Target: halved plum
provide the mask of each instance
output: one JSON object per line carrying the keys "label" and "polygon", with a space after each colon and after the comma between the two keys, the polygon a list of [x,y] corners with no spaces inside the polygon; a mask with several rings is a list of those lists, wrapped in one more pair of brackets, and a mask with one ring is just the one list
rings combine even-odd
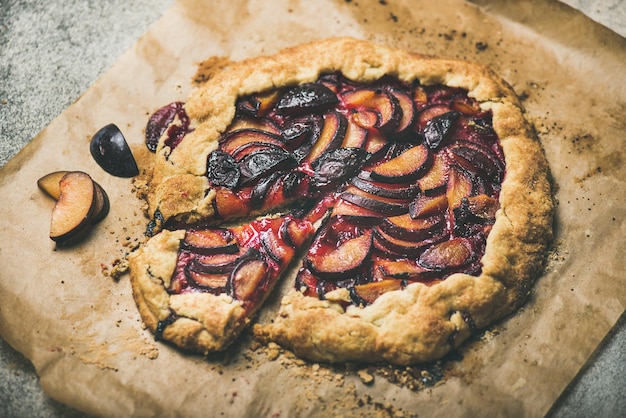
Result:
{"label": "halved plum", "polygon": [[128,144],[119,128],[114,124],[108,124],[96,132],[93,136],[90,142],[90,152],[93,158],[102,169],[113,176],[122,177],[133,177],[139,174],[139,170],[136,161]]}
{"label": "halved plum", "polygon": [[387,183],[402,183],[415,180],[422,176],[430,167],[432,163],[432,158],[431,153],[425,145],[419,144],[406,150],[396,157],[382,163],[373,168],[371,174],[372,179]]}
{"label": "halved plum", "polygon": [[338,246],[328,251],[318,251],[307,256],[306,261],[313,272],[322,278],[335,280],[347,277],[357,272],[367,260],[371,250],[372,244],[372,229],[364,231],[361,235],[343,242]]}
{"label": "halved plum", "polygon": [[184,239],[181,243],[181,248],[191,251],[198,254],[206,255],[222,253],[236,253],[240,251],[236,240],[232,232],[227,229],[218,227],[209,229],[188,229],[185,233]]}

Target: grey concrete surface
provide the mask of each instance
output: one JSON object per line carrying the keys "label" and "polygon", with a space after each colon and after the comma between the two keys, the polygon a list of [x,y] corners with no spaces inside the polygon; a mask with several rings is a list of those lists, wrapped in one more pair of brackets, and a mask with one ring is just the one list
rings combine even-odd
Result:
{"label": "grey concrete surface", "polygon": [[[0,0],[0,168],[96,80],[101,75],[173,4],[175,0],[138,0],[129,2],[124,0],[83,0],[49,1]],[[593,358],[559,400],[549,415],[555,417],[626,417],[626,330],[626,316],[623,316],[615,329],[597,351]],[[79,417],[83,415],[49,398],[42,390],[33,365],[0,338],[0,417]],[[623,35],[625,27],[626,2],[619,0],[564,0]]]}

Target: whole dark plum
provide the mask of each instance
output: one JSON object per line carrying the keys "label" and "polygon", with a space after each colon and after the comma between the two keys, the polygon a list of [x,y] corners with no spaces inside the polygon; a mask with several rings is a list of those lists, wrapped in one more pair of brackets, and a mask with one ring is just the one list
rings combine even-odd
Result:
{"label": "whole dark plum", "polygon": [[105,171],[114,176],[127,178],[140,174],[134,157],[122,133],[115,124],[110,124],[105,126],[95,133],[90,142],[90,151],[92,156],[98,165]]}

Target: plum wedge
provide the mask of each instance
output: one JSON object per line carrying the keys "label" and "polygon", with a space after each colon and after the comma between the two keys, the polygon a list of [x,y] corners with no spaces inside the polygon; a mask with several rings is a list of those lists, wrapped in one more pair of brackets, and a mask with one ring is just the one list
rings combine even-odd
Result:
{"label": "plum wedge", "polygon": [[[54,234],[51,224],[51,238],[61,244],[67,241],[76,241],[75,236],[83,236],[89,226],[98,223],[106,217],[110,210],[110,202],[106,191],[86,173],[78,171],[56,171],[43,176],[37,182],[38,187],[45,193],[57,201],[53,214],[56,210]],[[58,235],[59,231],[63,228],[59,222],[62,218],[71,223],[67,218],[73,212],[77,217],[88,203],[90,206],[86,221],[76,225],[77,230],[69,233],[67,237]],[[93,197],[89,182],[90,180],[93,187]],[[63,194],[63,201],[59,203]],[[83,194],[83,199],[79,198]],[[74,209],[70,207],[76,205]]]}
{"label": "plum wedge", "polygon": [[432,157],[430,152],[426,146],[422,145],[417,145],[406,150],[396,157],[384,162],[372,169],[371,174],[372,179],[382,182],[391,183],[401,183],[413,181],[420,177],[429,169],[432,162]]}
{"label": "plum wedge", "polygon": [[59,184],[60,190],[59,198],[56,203],[52,212],[50,228],[50,238],[59,244],[68,243],[78,238],[88,231],[91,224],[91,220],[96,210],[96,186],[90,176],[82,172],[69,172],[62,177]]}
{"label": "plum wedge", "polygon": [[372,233],[370,229],[361,235],[343,242],[335,248],[327,252],[321,251],[315,254],[310,254],[307,261],[312,271],[322,277],[329,279],[337,279],[351,275],[361,268],[369,256],[372,244]]}

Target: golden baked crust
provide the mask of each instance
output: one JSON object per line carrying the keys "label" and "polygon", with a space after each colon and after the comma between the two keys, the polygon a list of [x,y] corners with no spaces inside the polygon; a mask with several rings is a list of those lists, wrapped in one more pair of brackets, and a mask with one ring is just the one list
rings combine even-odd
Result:
{"label": "golden baked crust", "polygon": [[[316,361],[340,362],[347,361],[387,362],[402,365],[437,359],[459,345],[476,329],[484,327],[516,310],[526,299],[535,278],[540,272],[546,248],[552,236],[553,203],[547,161],[523,114],[520,102],[511,88],[487,68],[462,61],[433,58],[348,38],[333,38],[287,49],[273,56],[255,58],[228,65],[195,91],[185,106],[194,129],[173,151],[162,142],[158,146],[154,175],[148,198],[151,214],[158,209],[165,220],[172,218],[188,222],[212,218],[214,213],[212,202],[215,197],[205,176],[207,155],[217,148],[217,139],[233,120],[237,97],[315,80],[322,74],[338,72],[355,81],[372,82],[388,74],[408,83],[418,79],[421,85],[439,84],[468,90],[468,96],[478,101],[483,109],[492,111],[493,121],[507,164],[499,200],[500,205],[482,260],[482,273],[478,277],[457,273],[434,285],[414,283],[401,290],[387,292],[370,305],[363,307],[351,305],[344,309],[341,303],[342,292],[337,290],[334,301],[306,296],[294,289],[285,296],[274,322],[255,325],[254,332],[262,340],[273,341],[290,348],[298,355]],[[222,350],[248,320],[237,302],[225,296],[199,295],[169,295],[165,289],[176,263],[176,255],[182,232],[163,231],[132,255],[130,262],[134,295],[144,321],[152,331],[173,312],[190,318],[165,328],[163,338],[195,351]]]}

